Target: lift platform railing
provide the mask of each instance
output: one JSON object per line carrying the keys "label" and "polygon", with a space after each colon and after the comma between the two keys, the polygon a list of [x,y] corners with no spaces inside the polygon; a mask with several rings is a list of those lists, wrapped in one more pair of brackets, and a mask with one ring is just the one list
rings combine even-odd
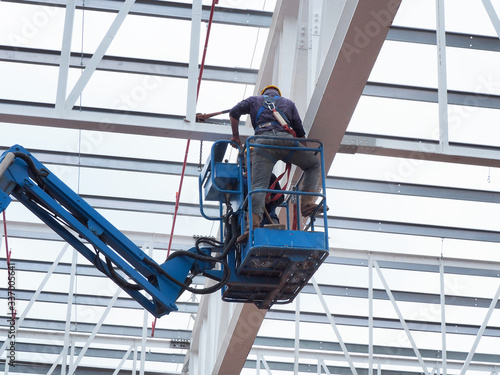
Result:
{"label": "lift platform railing", "polygon": [[[259,136],[255,136],[247,138],[245,149],[247,161],[251,160],[251,153],[253,148],[257,153],[259,149],[265,150],[268,149],[280,149],[298,152],[312,152],[319,157],[321,168],[320,191],[316,192],[312,192],[300,191],[300,187],[303,177],[303,173],[296,183],[292,186],[290,190],[282,190],[280,191],[288,197],[282,205],[287,211],[286,220],[286,229],[291,231],[292,227],[290,220],[291,216],[298,223],[300,223],[300,201],[302,197],[309,196],[313,196],[319,198],[317,210],[311,215],[310,222],[307,228],[314,232],[314,223],[318,216],[322,214],[323,222],[323,228],[328,228],[326,197],[326,186],[324,158],[324,149],[321,141],[313,139],[294,139],[293,142],[300,142],[308,146],[299,148],[296,146],[280,146],[255,143],[256,139],[266,139],[290,141],[290,138],[286,138]],[[272,189],[253,189],[251,183],[252,178],[251,173],[251,168],[248,168],[247,177],[248,193],[244,205],[248,204],[248,211],[252,212],[252,203],[251,196],[257,193],[277,193]],[[327,249],[328,247],[328,234],[326,230],[324,240]],[[253,224],[251,214],[249,220],[249,227],[253,229]],[[292,213],[291,204],[296,204],[296,211]],[[294,230],[303,230],[300,225]],[[309,146],[310,143],[315,146]],[[249,242],[253,242],[250,238]]]}
{"label": "lift platform railing", "polygon": [[[283,205],[288,214],[285,229],[257,228],[250,230],[250,236],[246,243],[238,245],[227,255],[227,262],[231,268],[231,278],[222,290],[222,299],[231,302],[253,302],[260,308],[268,308],[277,303],[289,303],[294,299],[328,255],[328,240],[326,208],[326,197],[324,193],[300,191],[297,186],[290,190],[281,190],[282,193],[288,196]],[[323,147],[319,140],[306,140],[317,147],[301,147],[299,151],[296,146],[271,146],[252,143],[254,139],[263,137],[249,137],[246,142],[246,153],[240,152],[237,161],[233,163],[223,161],[220,155],[231,142],[223,140],[213,146],[217,150],[212,152],[210,159],[205,166],[206,170],[200,175],[200,206],[203,211],[203,199],[201,188],[205,189],[205,200],[219,200],[223,212],[221,194],[225,195],[224,200],[231,203],[226,212],[233,212],[233,207],[238,208],[234,212],[238,217],[241,234],[246,229],[247,211],[252,212],[252,195],[258,193],[276,193],[275,189],[253,189],[251,182],[251,147],[272,148],[281,148],[301,152],[314,152],[321,161],[321,182],[322,192],[326,190],[325,181]],[[291,201],[299,201],[304,195],[314,195],[320,199],[318,211],[322,212],[325,223],[323,232],[314,230],[314,222],[318,213],[312,213],[309,231],[302,231],[300,227],[292,229],[289,218]],[[243,165],[247,165],[247,176],[243,177]],[[252,215],[249,215],[249,228],[253,228]],[[222,224],[221,231],[223,233],[228,230]],[[300,219],[300,208],[296,214]]]}

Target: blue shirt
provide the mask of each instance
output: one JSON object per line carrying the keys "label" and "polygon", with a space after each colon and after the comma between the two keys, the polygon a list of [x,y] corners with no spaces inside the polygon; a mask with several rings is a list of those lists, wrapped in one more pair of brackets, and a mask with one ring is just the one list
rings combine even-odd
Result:
{"label": "blue shirt", "polygon": [[[278,131],[286,131],[276,120],[273,115],[271,110],[265,108],[257,120],[256,117],[257,113],[264,103],[264,95],[259,95],[246,98],[234,106],[230,111],[230,116],[238,120],[240,119],[241,115],[249,114],[256,135],[265,130],[269,130],[274,129]],[[296,133],[297,137],[301,138],[305,136],[302,121],[294,102],[284,97],[279,97],[276,102],[276,107],[285,114],[289,121],[289,125]],[[267,126],[263,129],[258,129],[259,125],[264,124],[272,121],[274,124]]]}

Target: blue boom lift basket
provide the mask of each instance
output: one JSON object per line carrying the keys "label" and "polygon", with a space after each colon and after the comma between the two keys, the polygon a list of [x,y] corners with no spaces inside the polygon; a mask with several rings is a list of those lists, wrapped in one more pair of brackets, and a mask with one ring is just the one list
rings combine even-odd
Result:
{"label": "blue boom lift basket", "polygon": [[[294,299],[327,257],[329,253],[326,207],[326,196],[320,193],[304,192],[295,190],[281,190],[288,197],[282,205],[286,212],[286,224],[283,230],[262,227],[250,231],[248,242],[235,246],[235,250],[228,254],[228,263],[231,269],[231,279],[222,289],[222,299],[231,302],[253,302],[260,308],[268,308],[276,303],[289,303]],[[252,143],[256,137],[249,137],[246,142],[246,153],[240,152],[235,164],[223,160],[229,141],[218,141],[213,146],[211,155],[205,166],[204,170],[200,175],[200,206],[203,216],[211,220],[221,220],[221,237],[226,230],[220,217],[211,218],[203,213],[203,201],[219,201],[221,216],[225,215],[224,204],[238,207],[240,233],[245,230],[246,210],[251,211],[252,200],[248,198],[258,192],[277,192],[271,189],[251,189],[251,167],[245,182],[243,176],[243,165],[250,165],[250,147],[277,148],[296,150],[297,147],[271,146]],[[291,227],[290,215],[296,216],[296,222],[300,222],[300,210],[292,211],[292,204],[305,195],[313,195],[320,198],[319,212],[312,214],[307,231]],[[318,146],[302,148],[301,151],[316,152],[321,162],[321,177],[322,191],[325,192],[325,181],[323,149],[322,142],[315,140],[306,140]],[[321,231],[313,226],[317,215],[321,215],[324,222]],[[249,215],[249,228],[253,228],[252,215]],[[249,187],[245,190],[245,183]]]}

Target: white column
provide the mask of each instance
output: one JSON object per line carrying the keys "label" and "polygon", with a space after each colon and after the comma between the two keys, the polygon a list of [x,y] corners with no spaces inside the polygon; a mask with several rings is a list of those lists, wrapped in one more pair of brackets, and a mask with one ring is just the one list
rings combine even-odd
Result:
{"label": "white column", "polygon": [[201,26],[202,0],[200,0],[194,0],[192,6],[191,34],[190,47],[190,53],[188,71],[186,114],[186,120],[191,123],[194,123],[196,119],[197,87],[199,71],[198,67],[199,63],[200,35]]}
{"label": "white column", "polygon": [[437,48],[438,70],[438,96],[439,118],[439,140],[441,153],[447,150],[449,143],[448,116],[447,80],[446,55],[445,17],[444,4],[444,0],[436,0],[436,22],[437,28],[436,32],[437,36]]}

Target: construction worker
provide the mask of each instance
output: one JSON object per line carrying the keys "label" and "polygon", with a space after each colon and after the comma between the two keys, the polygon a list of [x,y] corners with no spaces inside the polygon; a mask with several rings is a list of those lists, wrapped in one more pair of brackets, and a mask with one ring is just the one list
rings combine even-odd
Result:
{"label": "construction worker", "polygon": [[[249,113],[255,135],[264,136],[269,138],[256,138],[253,144],[257,144],[305,148],[303,144],[296,139],[305,138],[305,133],[300,116],[294,102],[282,96],[278,87],[271,85],[266,87],[261,91],[261,95],[248,97],[234,106],[229,112],[232,131],[232,141],[241,146],[238,127],[240,116]],[[319,160],[312,151],[305,151],[254,147],[252,151],[252,159],[251,182],[253,190],[260,189],[267,189],[274,166],[278,160],[291,163],[301,168],[305,173],[302,190],[309,192],[317,192],[321,168]],[[257,193],[252,195],[252,227],[258,228],[263,217],[266,193]],[[316,197],[312,195],[303,195],[300,206],[302,217],[310,216],[319,207],[315,203]],[[239,244],[247,241],[249,234],[248,223],[245,232],[236,240]],[[284,140],[271,138],[284,138]]]}

